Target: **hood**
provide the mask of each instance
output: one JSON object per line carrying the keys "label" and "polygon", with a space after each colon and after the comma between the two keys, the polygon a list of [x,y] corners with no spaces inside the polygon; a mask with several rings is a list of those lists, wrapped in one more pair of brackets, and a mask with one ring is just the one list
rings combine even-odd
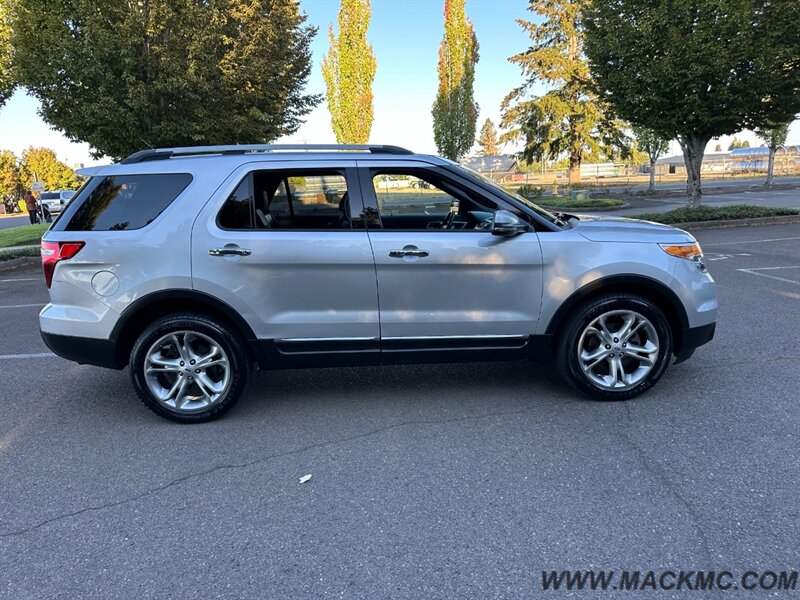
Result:
{"label": "hood", "polygon": [[619,217],[608,217],[592,215],[576,215],[578,219],[571,219],[570,223],[580,235],[591,241],[602,242],[645,242],[678,244],[695,242],[695,239],[689,233],[671,226],[653,222]]}

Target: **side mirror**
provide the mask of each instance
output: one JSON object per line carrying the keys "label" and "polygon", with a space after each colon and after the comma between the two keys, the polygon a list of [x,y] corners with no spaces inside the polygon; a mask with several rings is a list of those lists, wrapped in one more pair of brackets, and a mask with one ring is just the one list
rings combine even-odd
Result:
{"label": "side mirror", "polygon": [[491,234],[499,236],[512,236],[529,231],[529,226],[513,213],[505,210],[496,210],[493,216]]}

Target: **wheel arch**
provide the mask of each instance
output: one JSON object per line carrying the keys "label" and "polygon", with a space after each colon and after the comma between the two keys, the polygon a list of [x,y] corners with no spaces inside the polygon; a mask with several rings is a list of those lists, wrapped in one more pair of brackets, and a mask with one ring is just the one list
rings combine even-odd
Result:
{"label": "wheel arch", "polygon": [[159,318],[176,313],[194,312],[215,318],[226,324],[246,342],[246,351],[251,361],[264,364],[255,343],[256,337],[252,329],[239,313],[226,303],[208,294],[194,290],[173,289],[154,292],[140,298],[133,303],[122,313],[113,330],[110,337],[114,341],[115,351],[115,363],[122,369],[128,364],[130,353],[137,337],[145,327]]}
{"label": "wheel arch", "polygon": [[601,294],[614,293],[622,293],[635,294],[643,297],[654,303],[664,314],[669,324],[673,339],[673,354],[677,355],[683,347],[683,331],[689,327],[688,316],[677,294],[663,283],[653,278],[641,275],[613,275],[595,280],[576,290],[561,304],[548,323],[545,334],[555,338],[567,322],[569,314],[581,304]]}

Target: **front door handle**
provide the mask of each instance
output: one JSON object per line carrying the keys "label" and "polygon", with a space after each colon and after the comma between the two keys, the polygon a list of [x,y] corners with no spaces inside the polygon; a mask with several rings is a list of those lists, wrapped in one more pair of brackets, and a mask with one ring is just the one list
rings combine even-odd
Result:
{"label": "front door handle", "polygon": [[429,252],[425,250],[421,250],[416,248],[411,248],[407,247],[401,250],[393,250],[389,251],[389,256],[393,258],[414,257],[425,257],[429,256]]}
{"label": "front door handle", "polygon": [[208,251],[209,255],[214,256],[225,256],[232,255],[243,256],[247,256],[251,255],[251,250],[237,247],[225,247],[221,248],[213,248]]}

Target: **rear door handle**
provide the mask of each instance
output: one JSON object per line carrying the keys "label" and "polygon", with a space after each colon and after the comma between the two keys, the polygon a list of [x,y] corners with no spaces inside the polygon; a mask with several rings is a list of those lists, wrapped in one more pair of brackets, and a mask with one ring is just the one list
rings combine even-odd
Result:
{"label": "rear door handle", "polygon": [[237,247],[224,247],[222,248],[213,248],[208,251],[209,255],[214,256],[226,256],[230,255],[247,256],[251,255],[251,250]]}
{"label": "rear door handle", "polygon": [[389,251],[389,256],[393,258],[414,257],[425,257],[429,256],[429,252],[425,250],[421,250],[416,248],[408,248],[408,247],[401,250],[393,250]]}

